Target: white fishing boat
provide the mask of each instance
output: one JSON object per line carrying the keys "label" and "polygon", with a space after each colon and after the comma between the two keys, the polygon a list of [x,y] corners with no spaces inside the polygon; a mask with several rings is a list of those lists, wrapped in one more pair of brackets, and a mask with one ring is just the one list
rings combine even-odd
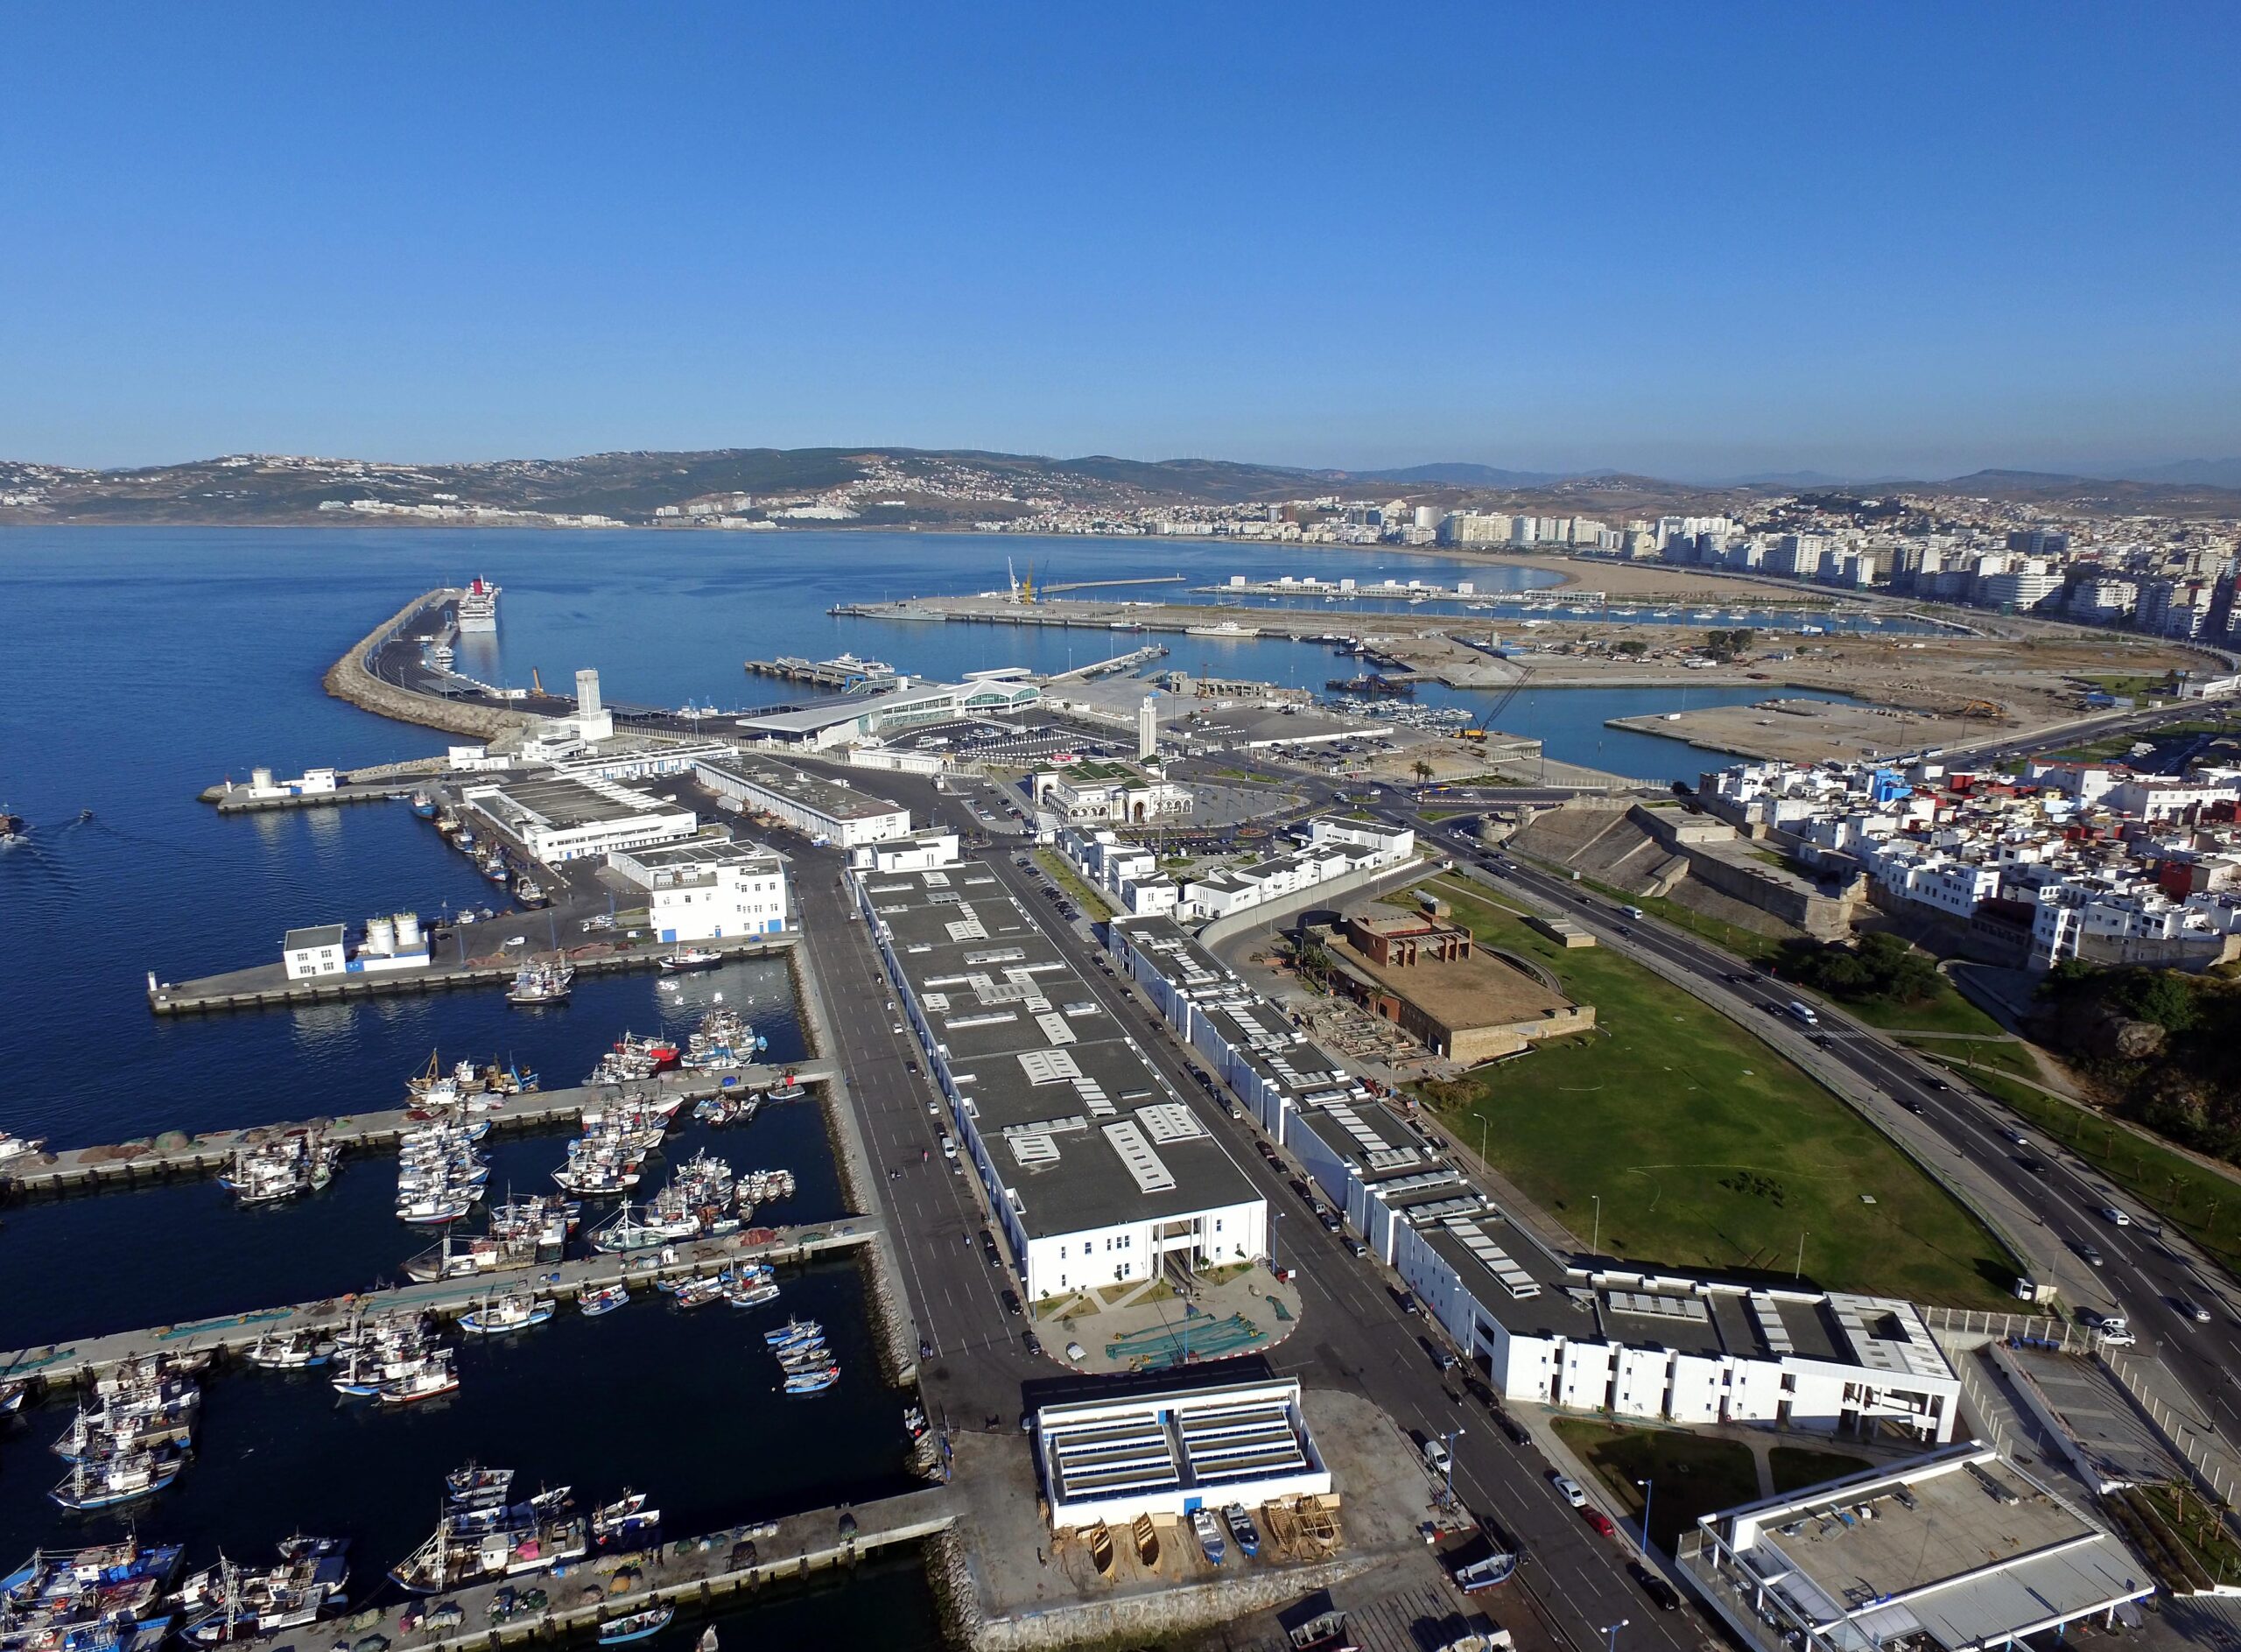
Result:
{"label": "white fishing boat", "polygon": [[647,1508],[648,1494],[626,1490],[619,1500],[594,1509],[590,1521],[591,1535],[595,1546],[624,1546],[646,1541],[658,1528],[661,1517],[659,1509]]}
{"label": "white fishing boat", "polygon": [[672,974],[707,969],[720,966],[724,960],[720,953],[712,949],[696,946],[678,946],[659,959],[658,967],[664,973]]}
{"label": "white fishing boat", "polygon": [[574,970],[565,959],[532,960],[521,966],[507,995],[509,1002],[517,1006],[531,1007],[563,1002],[570,996]]}
{"label": "white fishing boat", "polygon": [[703,1307],[723,1297],[726,1286],[720,1277],[694,1276],[677,1282],[668,1287],[680,1310]]}
{"label": "white fishing boat", "polygon": [[382,1404],[398,1405],[414,1403],[456,1391],[460,1384],[448,1347],[432,1350],[407,1373],[383,1383],[376,1397]]}
{"label": "white fishing boat", "polygon": [[531,1292],[516,1292],[488,1300],[461,1315],[459,1323],[461,1330],[470,1334],[485,1335],[503,1334],[542,1325],[552,1318],[555,1304],[551,1300],[535,1297]]}
{"label": "white fishing boat", "polygon": [[67,1477],[49,1492],[50,1499],[66,1508],[81,1511],[115,1506],[157,1494],[173,1483],[184,1465],[184,1458],[172,1452],[129,1452],[98,1463],[77,1462]]}
{"label": "white fishing boat", "polygon": [[587,1285],[579,1290],[577,1300],[580,1311],[587,1317],[600,1317],[628,1304],[630,1296],[627,1285],[619,1282],[597,1287]]}

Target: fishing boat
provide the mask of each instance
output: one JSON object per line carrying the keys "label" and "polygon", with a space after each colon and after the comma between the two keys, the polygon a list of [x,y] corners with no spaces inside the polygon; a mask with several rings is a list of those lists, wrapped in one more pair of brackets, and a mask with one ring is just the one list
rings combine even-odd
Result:
{"label": "fishing boat", "polygon": [[557,959],[527,961],[517,970],[514,982],[506,994],[509,1002],[518,1006],[535,1006],[562,1002],[570,996],[574,970],[564,959]]}
{"label": "fishing boat", "polygon": [[438,814],[438,805],[432,795],[423,788],[416,791],[411,795],[410,805],[411,811],[417,817],[425,819],[433,819]]}
{"label": "fishing boat", "polygon": [[586,1317],[599,1317],[613,1311],[627,1304],[631,1297],[627,1285],[619,1282],[597,1287],[587,1285],[580,1290],[577,1298],[580,1310]]}
{"label": "fishing boat", "polygon": [[713,949],[686,946],[678,946],[658,959],[658,968],[666,974],[708,969],[720,966],[724,960],[721,953]]}
{"label": "fishing boat", "polygon": [[39,1155],[45,1149],[46,1138],[31,1138],[16,1135],[5,1130],[0,1130],[0,1164],[21,1157]]}
{"label": "fishing boat", "polygon": [[591,1517],[591,1533],[595,1546],[624,1546],[646,1542],[657,1530],[661,1517],[659,1509],[646,1508],[648,1494],[626,1489],[620,1500],[595,1509]]}
{"label": "fishing boat", "polygon": [[449,1348],[432,1349],[406,1373],[383,1383],[376,1397],[381,1404],[397,1405],[414,1403],[456,1391],[460,1385]]}
{"label": "fishing boat", "polygon": [[544,1324],[553,1317],[554,1302],[523,1290],[489,1300],[461,1315],[459,1323],[461,1330],[470,1334],[487,1335],[502,1334]]}
{"label": "fishing boat", "polygon": [[583,1557],[589,1549],[587,1522],[574,1509],[571,1488],[561,1486],[520,1502],[476,1510],[447,1510],[433,1536],[389,1575],[410,1592],[430,1595],[483,1580],[535,1572]]}
{"label": "fishing boat", "polygon": [[1223,1519],[1241,1554],[1248,1559],[1257,1555],[1260,1541],[1258,1530],[1244,1505],[1233,1502],[1223,1509]]}
{"label": "fishing boat", "polygon": [[51,1499],[63,1508],[81,1511],[110,1507],[154,1494],[173,1483],[184,1465],[184,1458],[174,1453],[142,1452],[115,1457],[100,1463],[75,1462],[69,1474],[48,1493]]}
{"label": "fishing boat", "polygon": [[505,1504],[516,1473],[511,1468],[488,1468],[470,1461],[460,1468],[446,1473],[446,1501],[453,1509],[483,1508]]}
{"label": "fishing boat", "polygon": [[120,1458],[165,1449],[186,1450],[191,1440],[192,1424],[181,1417],[159,1415],[117,1417],[81,1406],[67,1430],[50,1444],[50,1449],[67,1462],[98,1464]]}
{"label": "fishing boat", "polygon": [[590,1243],[594,1251],[614,1255],[653,1248],[701,1236],[700,1224],[688,1214],[657,1210],[653,1203],[639,1208],[626,1198],[615,1216],[591,1232]]}
{"label": "fishing boat", "polygon": [[706,1305],[723,1297],[726,1287],[720,1277],[694,1276],[668,1286],[679,1309],[692,1309]]}
{"label": "fishing boat", "polygon": [[217,1645],[299,1627],[314,1620],[323,1613],[347,1606],[348,1540],[299,1536],[285,1540],[279,1545],[282,1564],[263,1570],[242,1569],[221,1557],[219,1564],[186,1580],[179,1592],[179,1603],[189,1618],[181,1633],[200,1645]]}
{"label": "fishing boat", "polygon": [[1466,1596],[1496,1587],[1507,1581],[1515,1572],[1519,1558],[1515,1554],[1498,1549],[1476,1561],[1452,1568],[1451,1576],[1458,1589]]}
{"label": "fishing boat", "polygon": [[790,1318],[786,1325],[764,1332],[765,1343],[775,1347],[822,1338],[822,1326],[818,1321]]}
{"label": "fishing boat", "polygon": [[643,1640],[665,1628],[673,1620],[676,1611],[675,1606],[664,1603],[604,1622],[597,1632],[596,1641],[602,1645],[615,1645]]}
{"label": "fishing boat", "polygon": [[395,1206],[397,1219],[413,1226],[440,1226],[461,1220],[472,1210],[474,1201],[461,1194],[416,1196],[401,1201]]}
{"label": "fishing boat", "polygon": [[0,1417],[13,1415],[21,1409],[28,1392],[28,1383],[18,1381],[0,1382]]}
{"label": "fishing boat", "polygon": [[765,1092],[764,1100],[773,1102],[790,1102],[800,1099],[805,1093],[804,1088],[791,1072],[787,1072],[779,1083]]}
{"label": "fishing boat", "polygon": [[825,1391],[837,1382],[839,1373],[839,1367],[835,1366],[818,1371],[788,1374],[784,1380],[783,1391],[790,1395],[809,1395]]}
{"label": "fishing boat", "polygon": [[516,904],[525,909],[537,909],[549,904],[549,897],[540,884],[525,873],[514,878],[512,888],[513,897]]}
{"label": "fishing boat", "polygon": [[1226,1546],[1219,1523],[1211,1511],[1202,1507],[1191,1511],[1191,1521],[1193,1536],[1209,1564],[1217,1568],[1223,1564],[1226,1555]]}
{"label": "fishing boat", "polygon": [[726,1285],[724,1295],[733,1307],[749,1308],[778,1299],[781,1293],[777,1283],[767,1278],[757,1277],[750,1275],[731,1279]]}

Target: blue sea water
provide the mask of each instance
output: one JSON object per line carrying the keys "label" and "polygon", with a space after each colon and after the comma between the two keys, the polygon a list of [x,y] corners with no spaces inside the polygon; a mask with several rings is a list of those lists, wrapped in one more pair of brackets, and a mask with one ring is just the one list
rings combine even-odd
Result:
{"label": "blue sea water", "polygon": [[[490,886],[400,803],[221,819],[195,794],[252,766],[359,765],[441,750],[443,736],[376,717],[323,694],[320,675],[355,639],[422,590],[481,573],[504,587],[498,635],[462,639],[459,669],[496,683],[560,685],[594,665],[612,701],[668,706],[762,703],[741,662],[777,654],[876,656],[929,677],[1007,664],[1058,670],[1128,645],[1084,630],[860,622],[826,615],[836,601],[1001,587],[1008,559],[1047,581],[1182,573],[1191,586],[1241,574],[1422,578],[1524,592],[1544,575],[1370,552],[899,533],[664,534],[514,531],[0,530],[0,800],[32,823],[29,840],[0,855],[0,1126],[74,1145],[391,1107],[430,1053],[506,1058],[573,1083],[619,1032],[664,1024],[664,995],[647,974],[586,981],[566,1009],[524,1015],[491,994],[464,993],[237,1016],[158,1021],[145,1008],[146,975],[176,980],[271,960],[290,926],[489,902]],[[248,1552],[348,1508],[374,1567],[397,1558],[432,1516],[434,1473],[469,1452],[607,1494],[622,1479],[710,1524],[858,1494],[892,1479],[902,1447],[882,1390],[834,1403],[806,1438],[750,1396],[755,1363],[724,1318],[682,1322],[650,1304],[630,1311],[643,1336],[570,1317],[508,1346],[473,1351],[461,1396],[408,1418],[337,1413],[324,1388],[227,1377],[214,1386],[206,1452],[180,1486],[147,1507],[141,1527]],[[238,1212],[207,1183],[0,1210],[0,1345],[24,1346],[359,1289],[389,1276],[421,1242],[387,1213],[388,1162],[350,1163],[328,1193],[284,1212]],[[1500,727],[1542,737],[1551,756],[1654,779],[1696,773],[1704,756],[1677,742],[1604,728],[1605,718],[1664,708],[1669,692],[1542,690],[1502,702]],[[0,1554],[74,1538],[41,1494],[55,1467],[43,1446],[66,1418],[49,1409],[0,1438]],[[839,1206],[815,1109],[800,1107],[711,1142],[739,1165],[785,1164],[803,1178],[792,1213],[813,1220]],[[1312,686],[1343,668],[1316,644],[1171,637],[1170,666]],[[933,1643],[926,1592],[905,1570],[871,1592],[774,1606],[828,1641],[880,1600],[888,1644]],[[802,1048],[783,967],[737,963],[691,986],[743,1003],[781,1059]],[[495,1140],[501,1176],[534,1185],[559,1155],[551,1135]],[[853,1270],[805,1277],[842,1336],[862,1334]],[[640,1402],[587,1417],[574,1395],[621,1382]],[[1331,605],[1331,629],[1347,630],[1367,605]],[[1185,601],[1172,585],[1100,594]],[[1697,705],[1754,692],[1686,690]]]}

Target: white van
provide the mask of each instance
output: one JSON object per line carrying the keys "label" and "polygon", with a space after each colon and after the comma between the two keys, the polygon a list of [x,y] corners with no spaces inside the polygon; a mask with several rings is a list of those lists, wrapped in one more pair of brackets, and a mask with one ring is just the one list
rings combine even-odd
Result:
{"label": "white van", "polygon": [[1626,917],[1636,921],[1643,920],[1645,915],[1643,910],[1638,905],[1628,904],[1621,909]]}
{"label": "white van", "polygon": [[1811,1027],[1817,1025],[1817,1014],[1813,1009],[1801,1001],[1792,1000],[1787,1007],[1788,1013],[1795,1019],[1805,1026]]}

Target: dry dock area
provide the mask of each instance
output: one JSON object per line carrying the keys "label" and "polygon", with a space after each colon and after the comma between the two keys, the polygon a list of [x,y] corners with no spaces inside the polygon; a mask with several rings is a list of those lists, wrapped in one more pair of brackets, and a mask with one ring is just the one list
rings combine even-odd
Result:
{"label": "dry dock area", "polygon": [[[308,1127],[281,1123],[143,1142],[87,1147],[40,1156],[39,1162],[12,1161],[0,1183],[10,1193],[52,1193],[133,1185],[215,1173],[227,1166],[237,1148]],[[627,1086],[599,1086],[532,1091],[505,1099],[502,1106],[483,1114],[499,1131],[576,1122],[587,1107],[614,1102],[626,1093],[646,1093],[692,1100],[728,1091],[762,1091],[777,1083],[790,1072],[804,1085],[830,1083],[837,1069],[832,1061],[814,1060],[788,1067],[751,1066],[726,1074],[672,1072]],[[329,1140],[370,1149],[389,1148],[412,1122],[404,1109],[395,1109],[319,1121],[317,1126]]]}
{"label": "dry dock area", "polygon": [[[425,967],[291,979],[283,963],[276,962],[200,979],[151,984],[147,996],[153,1014],[179,1015],[263,1009],[375,996],[413,995],[458,988],[510,985],[517,973],[517,964],[432,963]],[[568,960],[578,974],[613,974],[655,968],[667,948],[650,946],[632,948],[578,947]],[[717,939],[694,943],[730,958],[765,956],[790,951],[798,939],[794,933],[770,936]]]}

